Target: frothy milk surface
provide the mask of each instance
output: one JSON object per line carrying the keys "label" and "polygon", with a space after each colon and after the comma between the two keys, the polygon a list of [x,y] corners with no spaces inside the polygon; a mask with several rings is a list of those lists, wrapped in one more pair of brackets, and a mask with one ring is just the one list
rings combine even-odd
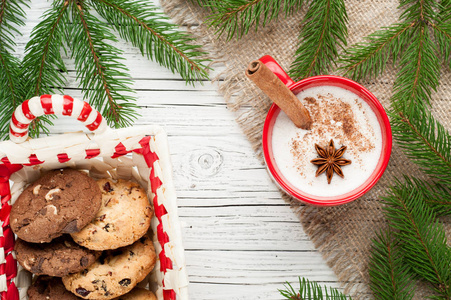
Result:
{"label": "frothy milk surface", "polygon": [[[274,125],[272,137],[272,147],[276,163],[282,174],[292,185],[306,193],[317,196],[336,196],[344,194],[353,190],[365,182],[373,172],[379,160],[382,149],[382,135],[380,126],[376,116],[368,104],[355,94],[340,87],[328,86],[320,86],[301,91],[297,96],[309,111],[314,123],[311,130],[304,130],[296,127],[282,110],[279,114]],[[329,185],[325,173],[314,177],[318,167],[309,162],[313,159],[319,157],[315,149],[315,143],[322,147],[326,147],[333,138],[336,150],[343,145],[348,147],[343,157],[353,162],[349,165],[342,167],[344,178],[340,178],[335,172]]]}

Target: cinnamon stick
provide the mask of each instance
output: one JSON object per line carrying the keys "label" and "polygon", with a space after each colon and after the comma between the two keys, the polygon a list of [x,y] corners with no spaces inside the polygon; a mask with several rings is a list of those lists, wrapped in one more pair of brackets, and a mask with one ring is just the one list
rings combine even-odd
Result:
{"label": "cinnamon stick", "polygon": [[246,71],[246,76],[250,79],[283,111],[284,111],[297,127],[307,130],[311,128],[312,122],[310,115],[308,111],[301,102],[279,78],[264,64],[260,60],[252,61]]}

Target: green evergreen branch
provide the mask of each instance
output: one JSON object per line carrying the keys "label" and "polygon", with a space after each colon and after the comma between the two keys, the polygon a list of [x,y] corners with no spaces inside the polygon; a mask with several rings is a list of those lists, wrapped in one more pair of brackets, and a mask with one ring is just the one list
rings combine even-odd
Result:
{"label": "green evergreen branch", "polygon": [[196,80],[208,79],[207,68],[205,64],[210,61],[202,58],[206,53],[201,51],[199,45],[191,45],[192,39],[187,34],[178,30],[176,25],[170,23],[168,18],[164,17],[161,13],[156,12],[156,7],[150,5],[147,1],[137,0],[132,1],[116,0],[97,0],[91,2],[101,16],[107,20],[119,33],[122,38],[130,42],[141,51],[142,54],[175,72],[179,72],[183,79],[190,83]]}
{"label": "green evergreen branch", "polygon": [[407,23],[394,24],[379,31],[377,31],[367,37],[365,42],[354,45],[346,50],[340,61],[344,65],[339,69],[342,70],[345,76],[349,76],[353,79],[358,81],[370,78],[375,78],[383,72],[391,55],[394,64],[403,51],[405,46],[409,44],[411,35],[411,28],[417,23],[413,22]]}
{"label": "green evergreen branch", "polygon": [[338,48],[346,45],[347,29],[347,15],[344,2],[343,0],[317,0],[312,2],[303,22],[303,28],[299,36],[300,42],[295,55],[295,59],[290,68],[290,76],[295,79],[299,79],[318,74],[327,73],[332,64],[335,64],[334,60],[338,54]]}
{"label": "green evergreen branch", "polygon": [[[51,8],[44,13],[42,21],[33,29],[30,40],[25,47],[25,56],[22,62],[22,73],[20,77],[24,83],[24,95],[25,99],[44,94],[51,94],[57,91],[61,92],[61,88],[65,85],[66,81],[63,74],[66,70],[60,51],[64,43],[67,43],[65,34],[68,15],[67,13],[68,1],[63,0],[53,1]],[[48,116],[44,116],[35,119],[30,128],[30,136],[39,136],[39,132],[48,132],[46,124],[53,125]]]}
{"label": "green evergreen branch", "polygon": [[398,8],[405,8],[404,12],[401,14],[400,19],[403,19],[409,22],[414,21],[421,21],[430,20],[434,18],[438,9],[440,5],[434,0],[400,0],[400,4]]}
{"label": "green evergreen branch", "polygon": [[431,92],[436,90],[439,81],[440,65],[439,60],[436,54],[436,46],[431,40],[428,28],[423,23],[419,23],[415,28],[415,32],[413,35],[412,42],[405,51],[400,61],[401,69],[398,74],[394,84],[394,94],[392,98],[393,105],[397,111],[403,111],[407,113],[418,105],[423,106],[430,104]]}
{"label": "green evergreen branch", "polygon": [[439,8],[439,12],[437,14],[434,19],[435,20],[439,23],[441,22],[445,22],[450,21],[451,17],[451,1],[449,0],[441,0],[439,4],[438,3]]}
{"label": "green evergreen branch", "polygon": [[415,190],[410,190],[408,186],[399,182],[391,188],[390,195],[383,199],[386,203],[385,212],[390,225],[395,229],[399,231],[396,238],[401,244],[406,261],[414,272],[424,279],[432,284],[435,292],[439,293],[444,299],[451,299],[451,251],[446,242],[445,230],[442,224],[436,220],[436,216],[432,209],[426,204],[423,194]]}
{"label": "green evergreen branch", "polygon": [[346,296],[342,293],[336,289],[332,288],[322,287],[318,285],[318,283],[310,281],[307,279],[299,277],[299,290],[297,291],[287,282],[284,289],[279,291],[283,297],[292,300],[351,300],[351,298]]}
{"label": "green evergreen branch", "polygon": [[65,79],[61,71],[66,71],[66,69],[60,53],[60,49],[65,41],[65,27],[67,22],[63,21],[67,16],[68,1],[60,1],[53,2],[52,8],[45,12],[43,16],[43,20],[33,29],[30,40],[27,44],[25,50],[26,54],[23,61],[24,74],[23,75],[27,82],[26,91],[28,89],[27,98],[43,94],[52,93],[54,89],[65,85]]}
{"label": "green evergreen branch", "polygon": [[2,87],[0,90],[2,97],[0,97],[0,101],[4,102],[3,108],[8,106],[14,109],[22,99],[20,97],[20,91],[17,90],[20,84],[18,73],[20,61],[19,60],[6,51],[4,47],[0,44],[0,86]]}
{"label": "green evergreen branch", "polygon": [[[103,113],[110,125],[114,123],[116,127],[131,124],[136,117],[134,98],[129,95],[132,91],[128,71],[119,57],[120,51],[109,43],[117,41],[108,27],[90,14],[88,5],[89,1],[53,0],[50,8],[43,14],[43,19],[33,30],[30,39],[25,48],[25,56],[21,64],[10,52],[15,49],[14,38],[20,33],[16,27],[23,24],[24,13],[21,7],[27,0],[0,0],[0,103],[3,108],[0,113],[0,137],[5,138],[8,133],[8,126],[13,109],[23,100],[38,95],[61,92],[66,83],[64,74],[66,70],[60,50],[67,54],[68,45],[72,47],[72,56],[75,60],[77,76],[86,98]],[[156,11],[156,7],[150,6],[143,0],[101,0],[92,2],[102,15],[105,9],[109,11],[103,16],[113,21],[120,34],[139,48],[142,54],[181,75],[188,82],[209,78],[207,72],[208,68],[204,64],[210,61],[201,57],[207,54],[200,51],[200,46],[192,45],[193,39],[181,31],[165,17]],[[50,120],[53,116],[43,116],[33,121],[30,128],[30,136],[37,136],[43,132],[48,133],[46,124],[52,124]],[[67,10],[71,7],[72,14]],[[77,35],[72,39],[71,34]],[[81,9],[78,13],[76,7]]]}
{"label": "green evergreen branch", "polygon": [[[432,92],[438,87],[440,68],[439,50],[444,61],[451,65],[451,16],[451,0],[400,0],[400,7],[405,10],[400,16],[401,24],[395,24],[370,36],[365,44],[354,45],[345,55],[343,70],[354,78],[359,80],[370,77],[375,77],[382,73],[390,56],[401,68],[394,83],[393,110],[391,114],[393,134],[409,158],[418,164],[422,170],[432,178],[433,182],[406,177],[404,183],[397,183],[385,199],[387,205],[385,209],[391,230],[396,235],[393,240],[380,235],[373,245],[373,261],[370,267],[372,274],[372,287],[377,298],[387,300],[396,299],[393,288],[393,279],[409,279],[407,267],[411,268],[417,275],[433,285],[435,295],[431,299],[451,299],[451,251],[447,244],[443,226],[436,219],[437,215],[447,215],[451,213],[451,172],[450,135],[442,125],[434,119],[427,107],[430,103]],[[409,266],[404,266],[400,257],[399,267],[405,267],[403,275],[396,276],[389,272],[393,254],[389,252],[395,245]],[[413,292],[405,295],[409,300],[412,296]]]}
{"label": "green evergreen branch", "polygon": [[441,183],[448,187],[451,187],[451,156],[450,152],[451,144],[451,137],[448,131],[437,121],[433,117],[431,113],[426,110],[416,107],[409,115],[402,112],[398,113],[391,113],[392,127],[393,134],[409,158],[419,165],[423,171],[432,177],[439,183]]}
{"label": "green evergreen branch", "polygon": [[431,27],[432,25],[434,31],[435,37],[438,43],[440,52],[442,54],[443,58],[443,59],[448,65],[451,69],[451,22],[449,23],[435,24],[431,24]]}
{"label": "green evergreen branch", "polygon": [[438,216],[445,216],[451,214],[451,193],[450,189],[445,186],[438,183],[431,183],[412,177],[412,178],[405,176],[405,180],[404,184],[406,185],[408,189],[413,190],[417,193],[421,193],[423,196],[423,198],[426,202],[434,211]]}
{"label": "green evergreen branch", "polygon": [[414,295],[414,281],[409,268],[404,262],[403,257],[403,253],[398,242],[394,238],[393,233],[389,230],[378,233],[373,243],[369,265],[370,287],[376,300],[405,300],[412,299]]}
{"label": "green evergreen branch", "polygon": [[250,29],[254,26],[256,31],[260,26],[265,27],[271,21],[277,19],[282,9],[286,17],[302,6],[303,0],[230,0],[226,1],[216,0],[198,0],[199,4],[204,4],[212,10],[212,15],[209,16],[208,23],[217,28],[217,32],[220,36],[225,33],[230,40],[234,36],[240,38],[248,33]]}
{"label": "green evergreen branch", "polygon": [[21,35],[21,31],[17,28],[25,25],[24,21],[25,17],[25,13],[22,7],[24,6],[27,7],[26,0],[0,0],[0,37],[1,45],[5,50],[9,52],[13,52],[16,45],[14,41],[15,35]]}
{"label": "green evergreen branch", "polygon": [[117,127],[123,127],[131,124],[136,117],[134,112],[137,107],[135,103],[135,98],[124,93],[131,93],[134,91],[129,87],[130,81],[126,66],[121,62],[122,58],[119,56],[122,52],[111,44],[118,41],[109,31],[106,25],[98,19],[89,13],[86,4],[73,3],[71,7],[73,25],[70,31],[71,39],[71,48],[77,71],[77,77],[84,92],[84,96],[100,111],[110,125]]}
{"label": "green evergreen branch", "polygon": [[6,51],[4,47],[0,45],[0,107],[2,108],[0,111],[0,139],[3,139],[7,137],[9,133],[9,121],[13,112],[22,99],[20,86],[21,84],[20,77],[18,73],[20,69],[20,64],[19,60]]}
{"label": "green evergreen branch", "polygon": [[9,121],[13,112],[16,107],[23,99],[20,76],[19,77],[20,61],[12,54],[16,45],[14,41],[14,35],[20,35],[19,27],[24,25],[25,12],[23,11],[22,6],[26,6],[25,2],[20,0],[16,1],[2,0],[0,3],[0,107],[2,108],[0,111],[0,139],[7,138],[9,131]]}
{"label": "green evergreen branch", "polygon": [[[378,31],[367,37],[367,42],[355,45],[348,50],[341,61],[344,65],[342,69],[346,75],[350,74],[352,78],[359,80],[377,76],[383,72],[391,54],[394,64],[399,60],[400,69],[394,84],[395,93],[392,98],[393,104],[396,110],[408,113],[410,109],[418,105],[425,106],[430,104],[431,92],[437,89],[439,78],[440,63],[437,54],[437,47],[431,36],[429,29],[431,28],[435,31],[436,41],[444,41],[447,37],[449,22],[444,22],[449,17],[442,8],[449,4],[448,0],[444,1],[440,4],[434,0],[402,0],[399,7],[405,9],[400,18],[402,22],[398,24],[394,24],[383,30]],[[439,44],[440,50],[445,51],[446,60],[449,60],[450,46]],[[439,19],[443,21],[438,25],[433,22]]]}
{"label": "green evergreen branch", "polygon": [[436,40],[439,46],[440,53],[442,56],[442,58],[448,65],[451,69],[451,1],[447,0],[443,0],[445,1],[441,1],[441,5],[440,10],[435,19],[436,23],[431,23],[432,28],[433,28]]}

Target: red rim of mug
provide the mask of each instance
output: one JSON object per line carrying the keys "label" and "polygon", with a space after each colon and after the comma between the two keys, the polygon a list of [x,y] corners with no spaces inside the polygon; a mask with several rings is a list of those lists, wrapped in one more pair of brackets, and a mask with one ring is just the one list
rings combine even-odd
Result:
{"label": "red rim of mug", "polygon": [[[360,197],[370,190],[382,176],[388,164],[390,158],[392,146],[392,136],[390,123],[386,113],[383,107],[374,95],[361,85],[354,81],[340,76],[325,75],[310,77],[298,82],[293,82],[273,59],[268,56],[259,59],[263,62],[285,83],[295,95],[305,89],[317,86],[323,86],[327,85],[340,87],[350,91],[362,98],[369,105],[376,115],[381,126],[382,140],[382,149],[378,164],[373,172],[367,180],[361,185],[355,189],[347,193],[341,195],[330,197],[320,197],[305,193],[295,187],[283,176],[278,168],[273,155],[272,148],[272,130],[276,119],[281,110],[277,105],[273,104],[268,112],[265,122],[263,132],[263,149],[265,161],[268,169],[273,178],[278,185],[290,195],[303,202],[319,206],[332,206],[344,204],[352,201]],[[270,67],[269,63],[276,64]]]}

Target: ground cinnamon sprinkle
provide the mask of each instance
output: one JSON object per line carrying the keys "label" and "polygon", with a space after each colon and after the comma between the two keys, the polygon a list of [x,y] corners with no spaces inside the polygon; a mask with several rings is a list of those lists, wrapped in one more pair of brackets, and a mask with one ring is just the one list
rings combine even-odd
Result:
{"label": "ground cinnamon sprinkle", "polygon": [[374,131],[370,125],[361,103],[356,98],[354,109],[360,111],[364,116],[364,121],[369,126],[365,126],[371,130],[369,136],[362,133],[361,126],[354,115],[353,108],[349,103],[344,102],[340,99],[335,97],[330,93],[325,95],[318,95],[316,99],[313,97],[305,97],[301,101],[308,110],[313,121],[313,125],[310,131],[302,136],[298,133],[296,137],[291,140],[290,151],[294,158],[295,165],[299,173],[304,176],[304,167],[310,159],[305,154],[309,152],[316,142],[322,147],[331,139],[333,139],[337,148],[343,145],[347,146],[348,152],[361,166],[363,163],[359,154],[372,151],[375,147],[373,140],[375,135]]}

